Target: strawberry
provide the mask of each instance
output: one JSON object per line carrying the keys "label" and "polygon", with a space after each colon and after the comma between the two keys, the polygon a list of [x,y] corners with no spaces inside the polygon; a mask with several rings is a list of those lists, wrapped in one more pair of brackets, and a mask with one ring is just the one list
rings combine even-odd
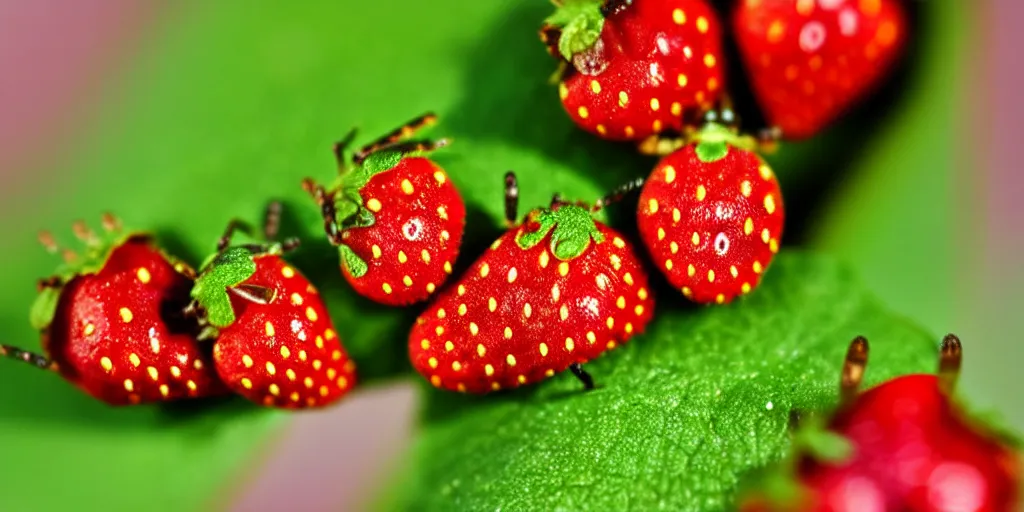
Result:
{"label": "strawberry", "polygon": [[[466,272],[455,286],[446,288],[418,318],[409,336],[410,359],[414,368],[438,388],[479,394],[538,382],[568,368],[590,389],[594,384],[580,365],[643,332],[653,313],[654,302],[643,267],[627,241],[615,230],[593,219],[589,208],[555,201],[551,208],[531,210],[522,223],[507,230]],[[507,217],[511,225],[515,218],[517,190],[513,174],[507,176]]]}
{"label": "strawberry", "polygon": [[417,129],[436,122],[436,115],[426,114],[355,153],[350,166],[345,163],[344,151],[355,135],[354,130],[334,147],[341,173],[328,190],[308,178],[302,184],[321,208],[329,240],[339,248],[342,273],[353,288],[361,295],[386,305],[405,305],[424,300],[446,281],[456,259],[464,232],[465,208],[462,198],[443,169],[420,153],[446,145],[448,141],[426,142],[399,142]]}
{"label": "strawberry", "polygon": [[744,510],[902,510],[925,511],[962,510],[1014,510],[1019,498],[1017,484],[1019,465],[1016,454],[994,434],[964,415],[950,398],[960,366],[961,346],[957,337],[949,334],[943,341],[939,375],[916,374],[897,377],[860,395],[856,394],[866,362],[868,348],[867,341],[859,336],[851,345],[843,373],[841,406],[824,428],[800,428],[797,441],[818,440],[818,442],[797,442],[800,448],[789,472],[781,476],[783,496],[752,496]]}
{"label": "strawberry", "polygon": [[558,10],[545,21],[541,34],[551,53],[561,57],[566,71],[560,79],[559,92],[563,106],[571,118],[579,127],[604,139],[622,141],[642,141],[668,130],[681,131],[687,114],[703,112],[713,104],[723,89],[723,69],[722,30],[717,16],[705,0],[565,0],[556,2]]}
{"label": "strawberry", "polygon": [[[86,243],[86,252],[80,256],[65,250],[66,262],[55,276],[40,282],[41,292],[32,310],[32,324],[42,331],[42,344],[46,356],[0,345],[0,354],[23,360],[40,368],[56,371],[64,378],[97,399],[112,405],[122,405],[169,401],[224,394],[228,391],[217,378],[209,357],[196,341],[194,325],[182,315],[175,315],[188,301],[192,272],[181,263],[172,261],[155,246],[151,237],[141,233],[124,233],[116,219],[108,215],[104,219],[104,232],[98,235],[81,223],[75,225],[76,235]],[[40,238],[51,252],[58,249],[51,234],[43,233]]]}
{"label": "strawberry", "polygon": [[[263,405],[290,409],[320,407],[333,404],[350,391],[356,382],[355,367],[343,347],[324,304],[315,287],[297,270],[282,259],[280,254],[297,246],[297,240],[274,243],[229,245],[234,231],[244,226],[235,220],[221,240],[217,252],[202,268],[193,291],[192,311],[197,311],[207,329],[203,338],[216,338],[213,353],[217,372],[232,390],[252,401]],[[268,210],[266,240],[274,239],[280,206],[275,203]]]}
{"label": "strawberry", "polygon": [[640,197],[637,218],[640,234],[650,254],[669,282],[691,300],[700,303],[726,303],[754,289],[778,250],[784,222],[784,210],[780,186],[770,167],[750,148],[754,143],[750,137],[738,136],[734,129],[711,120],[693,137],[693,141],[662,159],[647,180]]}
{"label": "strawberry", "polygon": [[817,133],[869,92],[892,68],[903,48],[907,30],[906,15],[898,0],[743,0],[734,12],[732,23],[740,53],[752,81],[753,90],[769,122],[779,128],[786,139],[802,139]]}

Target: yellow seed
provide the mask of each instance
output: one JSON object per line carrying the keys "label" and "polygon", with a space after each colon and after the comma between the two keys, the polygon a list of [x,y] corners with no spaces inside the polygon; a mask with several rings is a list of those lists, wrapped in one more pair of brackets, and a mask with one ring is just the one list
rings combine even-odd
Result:
{"label": "yellow seed", "polygon": [[446,180],[446,176],[445,175],[442,171],[438,170],[433,175],[436,182],[440,185],[444,184]]}
{"label": "yellow seed", "polygon": [[542,357],[546,357],[548,353],[548,347],[545,342],[541,342],[539,345],[539,351]]}
{"label": "yellow seed", "polygon": [[523,315],[527,318],[529,318],[532,314],[532,307],[529,303],[525,303],[523,309]]}
{"label": "yellow seed", "polygon": [[773,214],[776,208],[774,198],[772,194],[767,194],[764,199],[764,206],[768,214]]}
{"label": "yellow seed", "polygon": [[680,116],[682,113],[682,105],[678,102],[673,102],[670,107],[672,115],[676,116]]}
{"label": "yellow seed", "polygon": [[704,56],[704,62],[705,66],[709,68],[714,67],[716,63],[716,59],[714,55],[710,53],[709,53]]}
{"label": "yellow seed", "polygon": [[275,334],[275,330],[273,325],[271,322],[267,321],[265,324],[265,332],[268,337],[273,337]]}
{"label": "yellow seed", "polygon": [[451,366],[453,371],[459,371],[463,368],[462,367],[461,363],[458,361],[453,361],[452,365]]}
{"label": "yellow seed", "polygon": [[715,278],[715,273],[713,270],[709,270],[707,275],[709,283],[710,282],[714,282]]}
{"label": "yellow seed", "polygon": [[677,82],[680,87],[685,87],[687,84],[688,80],[686,75],[684,74],[679,74],[677,77]]}
{"label": "yellow seed", "polygon": [[296,372],[292,369],[290,368],[286,370],[286,374],[287,378],[291,381],[295,381],[297,377],[297,376]]}
{"label": "yellow seed", "polygon": [[673,266],[674,268],[674,263],[671,259],[667,259],[665,262],[665,268],[668,270],[672,270]]}
{"label": "yellow seed", "polygon": [[707,192],[705,186],[701,184],[697,186],[696,193],[696,197],[698,201],[702,201],[705,199]]}
{"label": "yellow seed", "polygon": [[664,239],[666,235],[666,234],[663,228],[659,227],[658,229],[657,236],[659,241]]}
{"label": "yellow seed", "polygon": [[265,366],[266,366],[267,373],[271,375],[275,375],[276,373],[276,368],[273,362],[268,361]]}
{"label": "yellow seed", "polygon": [[508,283],[512,283],[516,280],[517,276],[517,270],[515,267],[511,267],[508,272],[507,277],[507,279]]}
{"label": "yellow seed", "polygon": [[681,218],[681,213],[679,209],[677,208],[673,208],[672,216],[674,224],[680,222]]}
{"label": "yellow seed", "polygon": [[379,200],[375,198],[370,198],[366,204],[368,209],[369,209],[373,212],[378,212],[382,209],[382,205]]}
{"label": "yellow seed", "polygon": [[169,388],[170,387],[165,384],[161,384],[159,387],[159,392],[160,392],[162,396],[167,397],[169,394]]}
{"label": "yellow seed", "polygon": [[683,286],[681,290],[684,296],[688,298],[692,296],[692,290],[688,287]]}
{"label": "yellow seed", "polygon": [[383,283],[382,286],[383,291],[387,294],[391,294],[392,292],[392,287],[387,283]]}
{"label": "yellow seed", "polygon": [[280,350],[280,355],[281,353],[282,358],[287,359],[289,358],[291,354],[290,349],[286,346],[282,346]]}
{"label": "yellow seed", "polygon": [[316,322],[318,318],[318,316],[315,310],[311,307],[307,307],[306,310],[306,317],[312,322]]}
{"label": "yellow seed", "polygon": [[479,357],[484,357],[486,353],[486,347],[482,344],[478,344],[477,347],[477,352]]}
{"label": "yellow seed", "polygon": [[634,284],[634,280],[632,274],[628,272],[627,272],[623,275],[623,279],[627,284],[628,285],[632,286]]}
{"label": "yellow seed", "polygon": [[427,289],[428,293],[432,293],[435,291],[436,287],[436,285],[435,284],[431,282],[426,285],[426,291]]}
{"label": "yellow seed", "polygon": [[690,264],[687,269],[687,273],[689,277],[691,277],[695,275],[696,270],[694,266],[695,265]]}
{"label": "yellow seed", "polygon": [[403,278],[403,283],[406,287],[410,287],[413,285],[413,281],[411,277],[407,275],[406,274]]}
{"label": "yellow seed", "polygon": [[495,298],[494,297],[490,297],[488,301],[488,307],[489,311],[493,312],[496,310],[497,306],[497,302]]}
{"label": "yellow seed", "polygon": [[632,333],[633,331],[633,325],[629,322],[628,322],[624,325],[624,329],[627,334]]}
{"label": "yellow seed", "polygon": [[177,366],[172,366],[171,365],[170,370],[171,375],[175,378],[180,378],[182,374],[181,369]]}
{"label": "yellow seed", "polygon": [[421,252],[421,260],[425,263],[429,263],[431,260],[429,252],[425,249],[424,248]]}
{"label": "yellow seed", "polygon": [[608,317],[606,320],[606,325],[608,329],[612,329],[614,326],[614,321],[613,317]]}
{"label": "yellow seed", "polygon": [[721,294],[721,293],[717,295],[715,301],[719,304],[723,304],[725,300],[724,294]]}
{"label": "yellow seed", "polygon": [[634,309],[634,313],[638,316],[642,315],[644,311],[644,307],[641,305],[637,305]]}
{"label": "yellow seed", "polygon": [[641,287],[640,289],[639,287],[637,294],[639,299],[642,300],[647,300],[648,296],[648,292],[645,288]]}
{"label": "yellow seed", "polygon": [[486,262],[480,267],[479,272],[479,274],[481,278],[485,277],[488,275],[489,271],[489,266]]}
{"label": "yellow seed", "polygon": [[472,335],[475,336],[479,333],[479,329],[476,323],[470,322],[469,327],[469,329]]}
{"label": "yellow seed", "polygon": [[158,370],[154,367],[150,365],[147,369],[148,374],[152,380],[157,381],[159,378]]}
{"label": "yellow seed", "polygon": [[300,400],[300,396],[298,392],[292,392],[289,397],[293,402],[297,402]]}
{"label": "yellow seed", "polygon": [[139,268],[136,274],[138,279],[141,283],[145,284],[149,283],[151,279],[151,275],[147,268]]}
{"label": "yellow seed", "polygon": [[545,375],[548,377],[552,377],[555,373],[553,369],[548,369],[546,370],[545,371]]}
{"label": "yellow seed", "polygon": [[[326,397],[329,393],[329,389],[326,385],[322,385],[319,389],[320,395]],[[440,381],[439,377],[435,376],[434,375],[431,379],[432,384],[436,378],[438,382],[434,385],[439,385]]]}
{"label": "yellow seed", "polygon": [[134,353],[129,354],[129,359],[131,363],[134,367],[138,367],[141,363],[141,361],[138,355]]}
{"label": "yellow seed", "polygon": [[744,226],[744,232],[746,235],[750,235],[753,231],[754,227],[752,218],[748,217],[745,221]]}
{"label": "yellow seed", "polygon": [[278,396],[280,393],[280,387],[276,384],[273,383],[268,386],[268,390],[272,396]]}
{"label": "yellow seed", "polygon": [[282,275],[286,278],[291,278],[295,276],[295,274],[294,270],[290,267],[287,266],[283,266],[281,271]]}
{"label": "yellow seed", "polygon": [[506,358],[506,361],[509,366],[514,367],[516,364],[516,359],[513,354],[508,354]]}
{"label": "yellow seed", "polygon": [[751,289],[751,285],[749,283],[745,282],[741,285],[741,290],[743,294],[749,293]]}
{"label": "yellow seed", "polygon": [[679,248],[678,244],[674,241],[670,243],[670,251],[673,255],[674,254],[678,253]]}
{"label": "yellow seed", "polygon": [[596,336],[594,332],[593,331],[589,331],[588,333],[587,331],[586,337],[589,343],[592,344],[596,342]]}
{"label": "yellow seed", "polygon": [[506,326],[504,330],[503,334],[506,339],[511,339],[513,335],[513,333],[510,327]]}
{"label": "yellow seed", "polygon": [[458,313],[460,316],[464,316],[468,311],[468,306],[464,303],[463,303],[459,305],[458,309]]}
{"label": "yellow seed", "polygon": [[628,102],[629,99],[627,93],[624,91],[620,91],[618,95],[619,105],[621,107],[625,107]]}
{"label": "yellow seed", "polygon": [[408,179],[404,179],[401,184],[401,189],[405,194],[410,195],[414,192],[414,187]]}
{"label": "yellow seed", "polygon": [[132,321],[133,317],[133,313],[127,307],[122,307],[119,311],[120,316],[124,323],[128,323]]}
{"label": "yellow seed", "polygon": [[526,376],[521,374],[517,377],[517,381],[521,384],[525,384],[527,381]]}
{"label": "yellow seed", "polygon": [[620,309],[624,309],[626,305],[626,301],[624,297],[625,296],[619,296],[616,301],[616,306]]}
{"label": "yellow seed", "polygon": [[407,262],[407,256],[404,252],[400,250],[398,253],[398,261],[403,264]]}
{"label": "yellow seed", "polygon": [[768,243],[770,239],[770,233],[768,229],[764,228],[761,233],[761,238],[764,243]]}
{"label": "yellow seed", "polygon": [[565,321],[568,317],[569,313],[568,311],[568,307],[564,304],[560,307],[559,312],[561,320]]}
{"label": "yellow seed", "polygon": [[91,336],[95,331],[95,327],[92,323],[88,323],[84,328],[83,332],[84,336]]}
{"label": "yellow seed", "polygon": [[580,118],[585,119],[589,116],[589,112],[585,106],[580,106],[578,109],[578,114]]}
{"label": "yellow seed", "polygon": [[324,341],[322,336],[316,336],[315,340],[315,344],[317,348],[322,349],[324,348]]}
{"label": "yellow seed", "polygon": [[559,86],[559,93],[560,99],[565,100],[568,96],[569,92],[568,89],[564,83],[560,83]]}
{"label": "yellow seed", "polygon": [[314,384],[314,380],[310,377],[306,377],[303,382],[306,388],[312,388]]}
{"label": "yellow seed", "polygon": [[734,266],[730,266],[730,273],[734,279],[735,278],[738,277],[738,269],[733,265]]}
{"label": "yellow seed", "polygon": [[492,376],[494,372],[494,367],[490,364],[486,364],[484,368],[485,370],[485,374],[488,376]]}
{"label": "yellow seed", "polygon": [[565,346],[566,350],[571,352],[574,348],[574,341],[571,337],[567,337],[565,341]]}
{"label": "yellow seed", "polygon": [[672,16],[673,20],[676,24],[683,24],[686,22],[686,18],[685,14],[683,10],[678,8],[673,10]]}
{"label": "yellow seed", "polygon": [[652,98],[650,102],[650,106],[652,111],[658,111],[660,108],[660,103],[658,99],[656,98]]}
{"label": "yellow seed", "polygon": [[438,362],[436,358],[431,356],[428,360],[428,364],[431,368],[435,368],[438,366]]}
{"label": "yellow seed", "polygon": [[744,197],[749,197],[752,192],[752,183],[748,180],[744,180],[741,184],[741,192]]}
{"label": "yellow seed", "polygon": [[561,262],[558,267],[559,274],[564,277],[568,274],[569,270],[569,266],[568,262]]}
{"label": "yellow seed", "polygon": [[103,369],[108,372],[112,370],[113,366],[113,364],[109,357],[102,357],[100,362]]}
{"label": "yellow seed", "polygon": [[549,253],[545,250],[539,255],[539,263],[541,268],[546,268],[549,263],[550,259]]}
{"label": "yellow seed", "polygon": [[301,295],[297,293],[292,293],[290,297],[290,301],[292,305],[299,306],[303,304],[303,299]]}
{"label": "yellow seed", "polygon": [[593,93],[595,94],[599,94],[601,90],[601,86],[597,80],[592,80],[590,83],[590,87]]}
{"label": "yellow seed", "polygon": [[466,290],[465,286],[460,284],[457,288],[457,294],[460,296],[464,295],[466,292]]}
{"label": "yellow seed", "polygon": [[707,19],[703,16],[699,16],[697,19],[696,24],[699,32],[703,34],[707,32],[709,28],[709,24]]}
{"label": "yellow seed", "polygon": [[769,243],[769,248],[772,253],[777,253],[779,249],[778,241],[774,239],[771,239]]}
{"label": "yellow seed", "polygon": [[658,210],[659,204],[657,200],[653,198],[651,198],[648,202],[648,209],[650,214],[655,214]]}
{"label": "yellow seed", "polygon": [[692,243],[696,246],[700,244],[700,237],[698,233],[694,232],[691,238]]}

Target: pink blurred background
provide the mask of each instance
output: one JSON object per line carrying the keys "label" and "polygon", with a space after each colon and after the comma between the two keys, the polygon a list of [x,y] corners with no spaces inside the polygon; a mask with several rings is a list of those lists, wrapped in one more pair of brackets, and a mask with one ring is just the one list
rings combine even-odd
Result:
{"label": "pink blurred background", "polygon": [[[120,73],[135,57],[133,49],[171,5],[131,0],[0,0],[0,99],[0,194],[7,196],[42,194],[47,172],[56,176],[69,163],[57,149],[72,147],[97,113],[98,99],[118,84]],[[1024,109],[1019,92],[1024,89],[1024,72],[1020,67],[1019,49],[1024,42],[1020,26],[1024,21],[1024,3],[1019,0],[995,0],[977,4],[984,12],[984,23],[974,32],[982,36],[973,49],[976,75],[968,92],[976,100],[971,126],[963,126],[964,144],[973,144],[982,159],[956,179],[982,182],[984,210],[975,214],[983,221],[970,239],[979,241],[970,264],[983,268],[982,279],[963,290],[963,308],[950,323],[979,335],[1017,339],[1024,330],[1024,302],[1020,291],[1024,283],[1024,200],[1024,184],[1017,152],[1024,129]],[[276,442],[217,508],[233,510],[349,510],[362,508],[364,501],[400,461],[416,409],[412,387],[398,384],[371,388],[333,410],[299,416]],[[990,381],[987,386],[1020,386],[1011,377],[1020,363],[990,354],[972,368],[990,368],[1005,381]],[[339,461],[320,458],[325,441],[331,443],[330,452],[352,454],[350,459]],[[1018,428],[1024,426],[1019,407],[1008,416]],[[349,434],[343,437],[330,435],[343,425]],[[9,218],[12,213],[0,200],[0,213]]]}

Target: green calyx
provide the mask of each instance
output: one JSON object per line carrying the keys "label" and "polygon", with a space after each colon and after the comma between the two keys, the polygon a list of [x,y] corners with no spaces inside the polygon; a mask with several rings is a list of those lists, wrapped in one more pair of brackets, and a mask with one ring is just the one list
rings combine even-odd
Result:
{"label": "green calyx", "polygon": [[80,253],[76,253],[74,258],[66,260],[58,266],[51,278],[62,285],[43,288],[35,298],[30,308],[29,317],[30,324],[34,329],[43,330],[50,325],[56,312],[59,299],[64,284],[77,276],[98,273],[105,267],[108,260],[115,249],[126,243],[149,243],[153,237],[147,233],[133,232],[124,233],[120,228],[106,228],[98,233],[88,231],[79,235],[85,242],[85,246]]}
{"label": "green calyx", "polygon": [[704,125],[696,135],[695,140],[697,144],[695,150],[699,159],[704,162],[710,163],[724,158],[727,154],[731,145],[737,145],[739,138],[734,132],[727,127],[717,123],[712,122]]}
{"label": "green calyx", "polygon": [[546,24],[561,28],[561,35],[558,42],[558,49],[562,56],[568,61],[572,60],[573,55],[587,50],[593,46],[600,36],[605,19],[600,9],[604,1],[598,0],[565,0],[552,15],[545,20]]}
{"label": "green calyx", "polygon": [[349,274],[356,278],[364,277],[368,270],[368,266],[365,260],[361,259],[348,245],[341,245],[339,248],[339,253],[342,263]]}
{"label": "green calyx", "polygon": [[250,246],[232,246],[212,256],[203,266],[191,291],[191,296],[205,311],[206,319],[210,325],[219,328],[230,326],[235,320],[236,316],[230,300],[229,289],[237,287],[252,276],[256,270],[255,256],[262,254]]}
{"label": "green calyx", "polygon": [[550,210],[541,210],[534,219],[539,225],[536,230],[522,234],[517,241],[518,245],[524,249],[532,248],[542,241],[551,232],[551,249],[556,258],[563,260],[570,260],[579,256],[588,248],[592,240],[597,243],[604,242],[604,237],[597,228],[590,212],[583,207],[572,205],[564,205],[556,209]]}
{"label": "green calyx", "polygon": [[372,153],[359,165],[353,165],[343,169],[332,188],[337,191],[334,197],[336,214],[335,223],[342,229],[353,227],[364,227],[372,225],[375,221],[374,214],[365,208],[360,192],[373,176],[392,169],[401,161],[403,154],[397,151],[382,150]]}

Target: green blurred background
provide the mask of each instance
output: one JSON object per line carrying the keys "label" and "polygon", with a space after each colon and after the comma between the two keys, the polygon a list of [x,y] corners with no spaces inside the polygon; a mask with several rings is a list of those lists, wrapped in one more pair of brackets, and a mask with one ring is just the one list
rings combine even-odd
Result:
{"label": "green blurred background", "polygon": [[[3,216],[0,326],[6,339],[33,348],[38,344],[26,321],[36,277],[46,276],[56,262],[35,244],[35,232],[46,227],[70,243],[70,221],[114,210],[130,225],[157,229],[172,249],[198,262],[231,216],[257,218],[264,198],[283,198],[291,208],[287,226],[313,240],[318,219],[296,184],[305,175],[327,178],[334,170],[329,144],[355,124],[369,137],[429,108],[442,115],[437,134],[451,135],[456,143],[437,159],[452,172],[470,203],[470,252],[498,232],[501,206],[498,175],[508,167],[548,177],[523,186],[523,204],[540,204],[556,190],[590,198],[650,166],[624,148],[599,143],[570,126],[545,80],[553,69],[535,35],[538,22],[551,10],[545,1],[438,1],[254,3],[240,1],[157,3],[92,0],[70,5],[54,1],[0,6],[0,83],[0,153],[0,212]],[[770,158],[786,188],[791,243],[825,251],[852,264],[887,305],[935,333],[958,332],[967,347],[962,389],[975,406],[999,410],[1019,430],[1024,429],[1024,409],[1014,376],[1024,353],[1015,333],[1021,332],[1021,205],[1012,202],[998,164],[1014,140],[992,125],[1002,108],[978,88],[999,85],[981,57],[990,7],[951,1],[911,2],[917,30],[904,66],[865,107],[818,139],[787,146]],[[402,327],[415,311],[397,312],[374,306],[347,293],[326,244],[311,242],[298,262],[326,291],[338,324],[352,325],[346,341],[364,361],[369,389],[333,411],[293,419],[231,402],[225,406],[111,411],[47,375],[10,363],[0,367],[0,437],[11,440],[0,459],[0,505],[9,510],[49,509],[76,502],[106,503],[112,511],[135,507],[146,489],[165,489],[153,509],[238,508],[294,503],[293,488],[312,509],[354,507],[372,492],[366,486],[397,464],[416,404],[409,387],[389,378],[406,370]],[[346,454],[327,461],[303,461],[319,453]]]}

